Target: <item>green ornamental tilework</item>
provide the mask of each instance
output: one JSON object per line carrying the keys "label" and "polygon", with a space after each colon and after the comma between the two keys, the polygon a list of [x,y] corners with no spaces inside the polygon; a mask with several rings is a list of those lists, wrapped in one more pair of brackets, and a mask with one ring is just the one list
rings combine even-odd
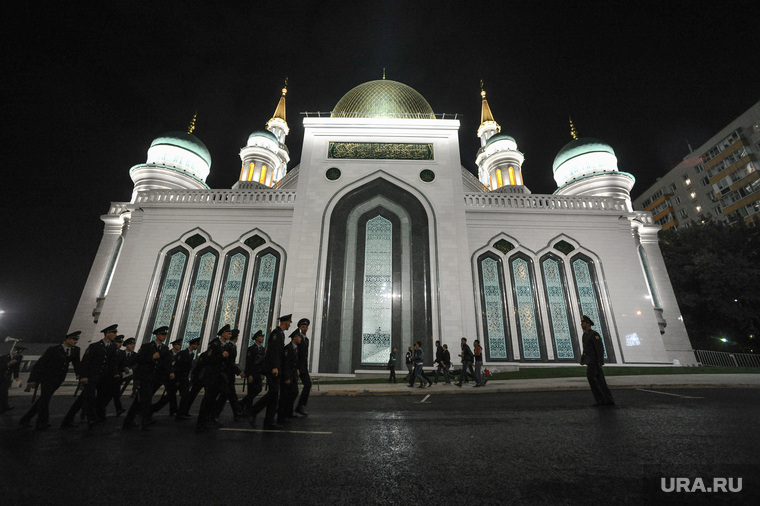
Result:
{"label": "green ornamental tilework", "polygon": [[594,330],[598,332],[602,338],[602,342],[605,349],[604,354],[605,358],[608,358],[601,321],[600,313],[591,271],[594,267],[589,265],[589,262],[579,258],[572,262],[572,266],[574,274],[576,287],[582,314],[587,315],[591,320],[595,322]]}
{"label": "green ornamental tilework", "polygon": [[507,355],[506,334],[504,326],[503,299],[502,295],[503,291],[497,261],[491,258],[487,257],[481,261],[482,280],[484,292],[485,312],[487,327],[487,339],[490,358],[495,359],[508,359]]}
{"label": "green ornamental tilework", "polygon": [[551,321],[557,356],[558,359],[572,359],[575,357],[573,346],[565,288],[562,277],[562,272],[558,262],[551,258],[547,258],[542,262],[542,266],[548,304],[550,321]]}
{"label": "green ornamental tilework", "polygon": [[382,159],[405,160],[433,160],[434,156],[433,143],[372,143],[350,142],[333,142],[329,142],[328,157],[334,159]]}
{"label": "green ornamental tilework", "polygon": [[[186,254],[180,251],[173,254],[169,261],[169,266],[167,270],[163,281],[159,298],[157,305],[155,319],[152,326],[152,330],[164,326],[171,326],[179,290],[181,285],[187,258]],[[152,335],[151,340],[156,338]]]}
{"label": "green ornamental tilework", "polygon": [[210,294],[217,257],[214,253],[208,252],[201,256],[193,286],[192,295],[189,303],[188,314],[183,337],[183,348],[187,346],[189,341],[193,339],[202,337],[202,332],[206,317]]}
{"label": "green ornamental tilework", "polygon": [[518,258],[512,261],[512,268],[516,303],[518,316],[518,320],[521,332],[523,359],[540,359],[541,357],[532,283],[529,266],[527,261],[521,258]]}
{"label": "green ornamental tilework", "polygon": [[244,274],[247,262],[247,257],[241,253],[235,253],[230,259],[223,287],[223,292],[220,305],[219,322],[219,327],[229,324],[231,327],[235,327],[237,323],[237,316],[240,305],[240,298],[242,294]]}
{"label": "green ornamental tilework", "polygon": [[377,216],[366,223],[362,325],[361,364],[385,364],[391,350],[392,300],[392,223],[381,216]]}
{"label": "green ornamental tilework", "polygon": [[254,295],[253,307],[251,311],[248,340],[248,347],[254,343],[252,337],[258,329],[264,331],[265,343],[268,338],[268,331],[270,307],[274,296],[274,280],[277,264],[277,257],[270,253],[261,257]]}

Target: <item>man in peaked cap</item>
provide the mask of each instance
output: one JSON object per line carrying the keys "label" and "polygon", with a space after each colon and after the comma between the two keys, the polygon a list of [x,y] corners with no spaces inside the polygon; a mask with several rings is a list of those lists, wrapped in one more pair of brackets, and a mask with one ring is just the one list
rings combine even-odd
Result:
{"label": "man in peaked cap", "polygon": [[167,358],[170,362],[170,371],[174,373],[174,378],[164,377],[157,378],[165,387],[164,393],[158,402],[153,405],[153,413],[160,411],[166,404],[170,404],[170,409],[169,416],[176,416],[178,409],[177,397],[178,387],[178,382],[175,369],[176,361],[181,349],[184,340],[180,338],[172,341]]}
{"label": "man in peaked cap", "polygon": [[171,364],[168,349],[164,343],[168,335],[169,328],[165,325],[154,330],[155,339],[143,344],[138,352],[134,380],[138,390],[138,394],[127,413],[122,428],[127,429],[134,427],[134,419],[139,408],[141,415],[141,425],[143,430],[147,430],[149,426],[153,424],[152,415],[153,411],[152,400],[153,395],[165,379],[171,379],[175,376],[171,371]]}
{"label": "man in peaked cap", "polygon": [[250,411],[254,399],[263,389],[262,373],[265,351],[262,345],[265,336],[261,330],[257,330],[252,337],[253,342],[247,351],[246,357],[244,374],[246,378],[248,390],[241,403],[246,413]]}
{"label": "man in peaked cap", "polygon": [[587,365],[587,378],[596,402],[593,407],[606,406],[615,406],[615,401],[607,385],[602,368],[604,364],[604,348],[601,336],[595,331],[590,328],[595,324],[588,316],[584,315],[581,318],[581,326],[583,330],[582,343],[582,350],[581,365]]}
{"label": "man in peaked cap", "polygon": [[116,347],[115,362],[116,360],[116,375],[111,382],[111,395],[116,412],[117,417],[121,415],[124,411],[121,401],[121,386],[124,369],[125,353],[121,348],[123,344],[125,337],[124,335],[117,335],[114,339],[114,343]]}
{"label": "man in peaked cap", "polygon": [[266,411],[263,429],[268,430],[278,430],[282,427],[275,423],[275,417],[277,413],[280,393],[280,372],[285,336],[284,331],[289,329],[292,322],[292,313],[279,318],[279,326],[272,330],[267,343],[263,367],[263,371],[267,379],[267,394],[253,404],[249,416],[249,422],[255,427],[255,417],[266,407]]}
{"label": "man in peaked cap", "polygon": [[211,341],[203,355],[203,376],[201,380],[204,392],[196,424],[196,432],[203,432],[209,429],[210,424],[220,426],[215,420],[216,408],[220,400],[220,395],[226,395],[225,361],[231,355],[225,348],[232,334],[232,330],[229,325],[224,325],[217,333],[217,337]]}
{"label": "man in peaked cap", "polygon": [[118,373],[116,369],[116,347],[113,342],[118,333],[118,324],[113,324],[101,330],[103,334],[103,339],[90,344],[84,354],[81,361],[79,381],[83,386],[83,392],[74,403],[64,418],[61,427],[71,427],[74,417],[81,407],[86,415],[89,428],[97,423],[105,420],[105,408],[109,401],[112,394],[112,380]]}
{"label": "man in peaked cap", "polygon": [[232,329],[230,338],[225,344],[224,349],[230,354],[223,363],[224,365],[222,373],[226,381],[223,387],[225,390],[219,398],[215,409],[215,413],[218,418],[224,408],[226,401],[228,401],[233,412],[233,416],[236,421],[243,416],[243,409],[238,398],[235,383],[237,376],[244,377],[243,373],[237,364],[237,343],[240,333],[240,329]]}
{"label": "man in peaked cap", "polygon": [[296,406],[295,411],[303,416],[308,416],[308,413],[305,411],[312,386],[312,382],[309,375],[308,366],[309,340],[306,334],[310,324],[310,320],[306,318],[302,318],[298,322],[297,326],[301,339],[298,345],[298,376],[303,386]]}
{"label": "man in peaked cap", "polygon": [[177,388],[180,394],[181,398],[180,404],[177,412],[176,419],[181,420],[191,417],[187,413],[194,397],[190,400],[190,374],[193,368],[195,357],[195,352],[199,347],[201,340],[200,338],[193,338],[188,343],[188,347],[178,353],[175,360],[174,365],[175,380],[177,383]]}
{"label": "man in peaked cap", "polygon": [[36,415],[36,428],[41,431],[50,427],[49,420],[49,404],[53,395],[66,378],[70,363],[74,366],[75,373],[79,375],[80,363],[80,350],[76,345],[82,331],[77,331],[66,335],[62,344],[49,347],[34,365],[29,376],[28,385],[34,388],[39,385],[41,389],[40,396],[30,409],[19,421],[19,425],[26,427],[31,426],[31,420]]}

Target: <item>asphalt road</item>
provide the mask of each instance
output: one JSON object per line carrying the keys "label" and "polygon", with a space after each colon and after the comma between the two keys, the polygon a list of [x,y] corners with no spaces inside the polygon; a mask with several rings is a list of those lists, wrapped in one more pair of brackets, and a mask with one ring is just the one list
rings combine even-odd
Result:
{"label": "asphalt road", "polygon": [[[157,504],[205,505],[346,504],[372,505],[535,504],[757,504],[760,479],[758,424],[760,417],[760,389],[722,389],[614,390],[617,408],[591,408],[592,398],[589,391],[536,392],[457,395],[406,396],[314,396],[310,401],[310,417],[295,420],[282,432],[253,431],[246,422],[233,422],[229,408],[223,413],[224,429],[195,435],[192,420],[180,423],[160,412],[153,431],[121,431],[121,419],[110,420],[89,430],[83,427],[37,431],[15,427],[28,399],[17,402],[17,409],[0,416],[0,504],[152,505]],[[735,490],[741,477],[741,492],[702,492],[699,483],[712,489],[714,478],[724,478]],[[57,425],[72,399],[66,395],[54,397],[51,421]],[[688,478],[690,492],[665,492],[673,478]]]}

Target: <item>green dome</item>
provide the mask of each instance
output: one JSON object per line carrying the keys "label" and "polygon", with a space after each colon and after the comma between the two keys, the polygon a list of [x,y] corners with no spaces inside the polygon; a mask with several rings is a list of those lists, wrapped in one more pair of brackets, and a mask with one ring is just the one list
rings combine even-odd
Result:
{"label": "green dome", "polygon": [[204,160],[207,165],[211,166],[211,157],[208,149],[204,143],[194,135],[184,132],[169,132],[157,138],[151,143],[151,147],[158,145],[169,145],[179,147],[195,154]]}
{"label": "green dome", "polygon": [[616,155],[612,147],[600,140],[592,138],[580,138],[582,139],[573,140],[564,146],[557,154],[553,163],[553,172],[556,172],[558,167],[567,161],[578,156],[595,152],[605,152]]}
{"label": "green dome", "polygon": [[419,119],[435,119],[434,112],[422,95],[412,88],[404,84],[389,80],[378,80],[364,83],[352,89],[341,98],[332,111],[331,117],[368,118],[396,118]]}
{"label": "green dome", "polygon": [[508,135],[504,134],[497,134],[493,136],[486,142],[486,146],[487,146],[494,142],[501,140],[510,140],[516,143],[516,140],[512,137]]}
{"label": "green dome", "polygon": [[278,139],[276,137],[272,132],[264,130],[257,130],[249,135],[249,140],[253,137],[265,137],[270,139],[277,143],[279,143]]}

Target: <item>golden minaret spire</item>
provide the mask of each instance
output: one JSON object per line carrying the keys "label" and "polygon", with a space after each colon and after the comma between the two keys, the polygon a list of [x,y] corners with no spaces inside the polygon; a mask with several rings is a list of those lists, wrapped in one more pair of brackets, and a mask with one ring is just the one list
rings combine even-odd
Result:
{"label": "golden minaret spire", "polygon": [[569,117],[570,126],[571,136],[572,136],[574,140],[578,140],[578,135],[571,117]]}
{"label": "golden minaret spire", "polygon": [[481,125],[487,122],[492,122],[498,126],[496,123],[486,99],[486,92],[484,88],[483,80],[481,78],[480,83],[481,90],[480,94],[482,98],[481,123]]}
{"label": "golden minaret spire", "polygon": [[197,116],[197,110],[194,114],[192,119],[188,127],[187,134],[192,134],[195,129]]}

